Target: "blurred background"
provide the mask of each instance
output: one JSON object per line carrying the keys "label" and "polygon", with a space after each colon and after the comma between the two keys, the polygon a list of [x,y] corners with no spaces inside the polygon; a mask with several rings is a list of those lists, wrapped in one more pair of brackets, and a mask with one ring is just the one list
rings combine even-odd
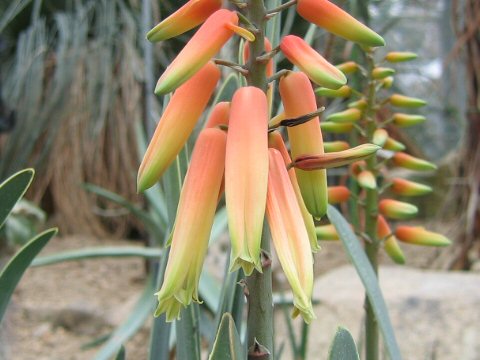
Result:
{"label": "blurred background", "polygon": [[[21,208],[0,235],[1,258],[5,259],[31,234],[53,223],[60,228],[60,238],[55,240],[50,252],[101,244],[129,244],[149,241],[149,229],[129,208],[111,200],[102,191],[107,190],[139,209],[145,208],[149,201],[136,193],[136,174],[145,146],[162,111],[162,99],[153,95],[154,85],[158,77],[191,34],[153,45],[145,41],[145,33],[157,22],[179,7],[184,1],[118,0],[12,0],[0,2],[0,181],[26,166],[36,168],[36,178]],[[420,111],[429,121],[412,131],[403,131],[396,134],[412,154],[434,161],[440,169],[426,181],[434,186],[434,194],[419,201],[423,220],[447,235],[454,243],[447,251],[431,250],[413,258],[409,265],[430,269],[480,271],[480,215],[478,201],[480,191],[480,1],[474,0],[338,0],[338,4],[382,35],[388,45],[378,53],[393,51],[413,51],[419,55],[418,60],[397,66],[395,91],[427,100],[429,104]],[[54,285],[69,286],[73,299],[90,286],[95,289],[105,281],[104,291],[120,291],[110,287],[129,288],[112,302],[120,307],[141,290],[145,274],[145,263],[136,259],[120,263],[109,260],[93,266],[90,262],[35,270],[17,295],[22,311],[13,318],[23,328],[21,336],[37,338],[39,356],[70,332],[80,331],[73,349],[86,344],[93,334],[90,326],[83,330],[73,329],[85,312],[80,305],[65,318],[31,296],[56,291]],[[355,50],[347,43],[320,30],[315,33],[314,46],[334,64],[346,61]],[[282,19],[292,32],[304,36],[308,26],[305,21],[286,12]],[[103,299],[93,313],[115,306]],[[31,289],[51,277],[53,283],[42,289]],[[337,263],[325,261],[320,272],[330,270]],[[29,309],[40,307],[47,313],[31,315]],[[107,331],[101,323],[94,335]],[[44,326],[53,316],[57,323]],[[19,355],[14,359],[29,359],[28,355]],[[90,358],[87,351],[77,358]],[[75,286],[75,278],[85,281]],[[147,355],[138,352],[138,360]],[[107,316],[114,319],[118,311]],[[57,355],[50,358],[68,358]]]}

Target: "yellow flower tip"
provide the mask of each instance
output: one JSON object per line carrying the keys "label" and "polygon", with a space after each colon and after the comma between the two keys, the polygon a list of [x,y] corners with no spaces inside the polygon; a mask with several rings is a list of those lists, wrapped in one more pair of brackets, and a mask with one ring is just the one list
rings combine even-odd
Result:
{"label": "yellow flower tip", "polygon": [[347,85],[345,85],[335,90],[334,89],[330,89],[325,87],[321,87],[316,89],[315,92],[317,95],[322,96],[334,98],[345,98],[350,96],[352,92],[351,88]]}
{"label": "yellow flower tip", "polygon": [[382,80],[381,81],[382,87],[385,89],[390,89],[393,85],[394,81],[394,77],[392,76],[388,76]]}
{"label": "yellow flower tip", "polygon": [[451,245],[451,241],[447,238],[439,233],[433,232],[427,230],[422,227],[412,226],[400,226],[396,228],[395,234],[398,239],[403,242],[412,244],[416,245],[433,246],[447,246]]}
{"label": "yellow flower tip", "polygon": [[415,53],[411,52],[405,52],[393,51],[395,52],[390,52],[385,56],[385,60],[392,63],[404,62],[413,60],[417,58],[419,56]]}
{"label": "yellow flower tip", "polygon": [[363,188],[372,190],[377,188],[377,184],[376,179],[372,172],[367,170],[362,170],[357,176],[357,181],[359,185]]}
{"label": "yellow flower tip", "polygon": [[158,24],[147,33],[147,39],[152,42],[156,42],[172,38],[192,29],[202,23],[212,14],[221,8],[222,4],[222,0],[190,0],[178,10]]}
{"label": "yellow flower tip", "polygon": [[347,187],[343,186],[329,186],[328,189],[328,200],[329,204],[336,204],[344,202],[348,200],[350,196],[350,191]]}
{"label": "yellow flower tip", "polygon": [[287,35],[281,40],[280,49],[288,60],[295,65],[311,79],[315,84],[331,89],[337,89],[346,84],[347,80],[343,72],[331,64],[301,38],[293,35]]}
{"label": "yellow flower tip", "polygon": [[376,153],[380,148],[379,146],[372,144],[363,144],[356,147],[342,151],[323,154],[303,155],[296,158],[293,163],[293,166],[299,169],[308,171],[321,169],[325,169],[347,165],[352,163],[369,157]]}
{"label": "yellow flower tip", "polygon": [[341,134],[350,132],[353,128],[353,123],[342,123],[326,122],[322,122],[320,125],[322,131],[332,133]]}
{"label": "yellow flower tip", "polygon": [[366,100],[367,99],[362,99],[355,101],[351,102],[346,106],[349,108],[355,108],[360,110],[364,110],[366,109],[368,104]]}
{"label": "yellow flower tip", "polygon": [[358,64],[356,62],[352,61],[349,61],[336,65],[337,69],[338,69],[345,74],[351,74],[356,72],[359,68]]}
{"label": "yellow flower tip", "polygon": [[326,0],[298,0],[297,5],[297,10],[298,14],[308,21],[317,25],[336,35],[365,46],[384,46],[385,42],[382,37],[354,18],[339,7],[331,2]]}
{"label": "yellow flower tip", "polygon": [[225,194],[228,222],[232,246],[231,260],[232,268],[242,267],[247,274],[251,274],[254,267],[261,272],[260,255],[260,247],[267,194],[268,168],[268,105],[265,93],[255,87],[242,87],[235,92],[231,102],[226,154],[225,173]]}
{"label": "yellow flower tip", "polygon": [[375,67],[372,72],[372,76],[373,78],[378,80],[383,79],[392,75],[395,74],[395,70],[391,68],[383,67]]}
{"label": "yellow flower tip", "polygon": [[234,32],[238,35],[245,39],[246,41],[253,42],[255,41],[255,36],[253,33],[246,29],[235,24],[231,23],[227,23],[226,26],[226,27]]}
{"label": "yellow flower tip", "polygon": [[300,304],[294,300],[294,308],[291,315],[292,318],[295,318],[301,315],[303,319],[306,324],[310,324],[316,317],[315,312],[314,314],[313,307],[311,301],[309,303],[305,304]]}
{"label": "yellow flower tip", "polygon": [[374,131],[372,140],[373,144],[383,147],[384,146],[388,139],[388,133],[385,129],[379,128]]}
{"label": "yellow flower tip", "polygon": [[[193,301],[198,301],[198,284],[204,259],[207,249],[217,204],[217,200],[223,177],[225,160],[226,136],[225,132],[214,128],[201,131],[196,143],[182,188],[179,201],[171,243],[171,247],[166,268],[164,281],[158,294],[159,304],[155,315],[165,312],[169,321],[173,320],[179,316],[182,306],[187,306]],[[201,213],[201,218],[197,215]]]}
{"label": "yellow flower tip", "polygon": [[350,146],[347,142],[343,141],[334,141],[330,142],[324,142],[324,149],[325,153],[341,151],[346,150],[350,148]]}
{"label": "yellow flower tip", "polygon": [[393,157],[393,163],[397,166],[412,170],[421,171],[429,171],[436,170],[437,166],[434,164],[425,160],[418,158],[402,152],[397,152]]}
{"label": "yellow flower tip", "polygon": [[411,204],[404,202],[391,199],[384,199],[379,202],[379,212],[383,215],[389,218],[394,219],[402,220],[411,218],[415,216],[418,212],[418,208]]}
{"label": "yellow flower tip", "polygon": [[391,230],[385,218],[380,214],[377,219],[377,235],[379,239],[384,240],[383,245],[384,249],[387,254],[395,263],[400,264],[405,264],[405,257],[403,252],[399,245],[397,240]]}
{"label": "yellow flower tip", "polygon": [[431,187],[426,185],[404,179],[400,178],[395,178],[392,180],[392,184],[391,188],[392,192],[398,195],[403,196],[420,196],[431,193],[433,191]]}
{"label": "yellow flower tip", "polygon": [[426,121],[425,117],[421,115],[417,115],[400,113],[395,113],[393,116],[393,123],[397,126],[402,127],[406,127],[413,126],[419,124],[420,124]]}
{"label": "yellow flower tip", "polygon": [[299,205],[282,156],[278,150],[271,148],[269,152],[269,162],[268,185],[266,212],[274,246],[281,265],[294,294],[294,305],[297,311],[304,317],[305,321],[311,321],[313,313],[311,302],[311,298],[313,287],[313,260],[308,233],[304,223]]}
{"label": "yellow flower tip", "polygon": [[362,115],[362,111],[356,108],[351,108],[346,110],[328,115],[326,119],[324,120],[329,121],[331,121],[337,123],[351,123],[356,122],[360,119]]}
{"label": "yellow flower tip", "polygon": [[421,99],[413,97],[411,97],[399,94],[394,94],[390,96],[389,101],[391,105],[398,107],[412,108],[416,108],[424,106],[428,103],[427,102]]}
{"label": "yellow flower tip", "polygon": [[234,33],[230,25],[238,25],[238,17],[236,13],[225,9],[220,9],[208,17],[208,18],[197,31],[167,68],[158,81],[155,90],[155,94],[160,95],[168,93],[172,91],[185,82],[195,74],[215,55],[232,36]]}
{"label": "yellow flower tip", "polygon": [[383,147],[386,150],[397,152],[404,151],[406,148],[406,146],[402,143],[390,137],[388,137]]}
{"label": "yellow flower tip", "polygon": [[211,62],[207,62],[195,75],[179,88],[173,95],[157,125],[156,129],[144,156],[139,169],[137,180],[137,188],[139,192],[143,191],[154,185],[173,161],[184,145],[189,137],[215,89],[217,83],[220,77],[220,70]]}

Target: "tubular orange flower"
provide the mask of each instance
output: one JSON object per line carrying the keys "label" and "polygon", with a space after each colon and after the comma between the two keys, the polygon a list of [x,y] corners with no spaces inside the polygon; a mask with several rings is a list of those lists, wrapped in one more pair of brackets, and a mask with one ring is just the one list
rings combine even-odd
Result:
{"label": "tubular orange flower", "polygon": [[450,240],[444,236],[438,233],[432,232],[427,230],[422,227],[412,226],[400,226],[396,228],[395,234],[400,241],[408,243],[417,245],[434,246],[447,246],[451,244]]}
{"label": "tubular orange flower", "polygon": [[357,176],[357,180],[360,186],[361,187],[367,189],[375,189],[377,188],[377,184],[376,179],[372,172],[367,170],[362,170]]}
{"label": "tubular orange flower", "polygon": [[328,187],[328,200],[329,204],[336,204],[344,202],[348,200],[350,196],[350,191],[347,187],[343,186],[330,186],[332,187]]}
{"label": "tubular orange flower", "polygon": [[220,72],[216,66],[210,61],[193,77],[178,89],[173,95],[160,120],[140,166],[137,182],[137,187],[138,191],[144,191],[155,184],[167,168],[173,161],[187,140],[208,102],[215,88],[217,82],[220,77]]}
{"label": "tubular orange flower", "polygon": [[[302,197],[295,171],[293,168],[288,170],[288,174],[297,198],[305,225],[309,238],[312,252],[317,252],[320,248],[317,239],[315,231],[315,226],[312,215],[309,212]],[[291,163],[291,159],[282,137],[278,131],[274,131],[269,134],[269,147],[274,148],[279,151],[283,159],[286,167]]]}
{"label": "tubular orange flower", "polygon": [[226,203],[230,235],[232,244],[231,267],[232,271],[242,267],[246,274],[250,275],[255,267],[261,273],[260,252],[260,246],[265,209],[268,175],[268,139],[267,135],[268,123],[268,108],[266,96],[260,89],[253,87],[244,87],[237,90],[232,99],[227,140],[225,175],[225,181]]}
{"label": "tubular orange flower", "polygon": [[[249,42],[246,42],[244,46],[243,55],[243,60],[246,64],[248,60],[250,55],[250,47]],[[266,76],[268,77],[272,76],[274,71],[273,66],[273,59],[269,59],[267,63],[266,68]],[[268,38],[264,37],[264,47],[266,52],[268,52],[272,51],[272,47],[271,43]]]}
{"label": "tubular orange flower", "polygon": [[190,78],[212,58],[232,36],[238,27],[238,17],[236,13],[225,9],[220,9],[210,16],[194,35],[177,56],[167,68],[158,81],[155,90],[157,95],[171,92]]}
{"label": "tubular orange flower", "polygon": [[389,100],[390,104],[391,104],[398,107],[415,108],[421,107],[426,105],[428,103],[427,102],[421,99],[413,97],[409,97],[404,95],[398,94],[394,94],[390,96]]}
{"label": "tubular orange flower", "polygon": [[292,35],[288,35],[281,40],[280,49],[288,60],[295,65],[311,79],[317,85],[332,89],[337,89],[346,84],[347,80],[345,76],[341,71],[331,64],[312,48],[300,37]]}
{"label": "tubular orange flower", "polygon": [[203,129],[198,138],[192,156],[189,168],[181,192],[171,244],[171,248],[165,273],[165,278],[161,288],[157,294],[159,303],[154,316],[166,313],[167,321],[172,321],[179,317],[181,308],[188,305],[193,301],[199,302],[198,295],[198,283],[207,247],[214,218],[218,195],[224,170],[226,139],[226,134],[220,129]]}
{"label": "tubular orange flower", "polygon": [[385,60],[389,62],[394,63],[403,62],[413,60],[417,58],[417,54],[416,54],[412,52],[390,52],[385,56]]}
{"label": "tubular orange flower", "polygon": [[302,218],[301,211],[281,154],[277,149],[269,149],[268,191],[267,195],[266,212],[274,246],[282,267],[294,294],[294,308],[293,316],[301,315],[306,323],[310,323],[315,317],[311,301],[313,286],[313,259],[309,242],[309,237]]}
{"label": "tubular orange flower", "polygon": [[224,126],[228,125],[228,121],[230,112],[230,102],[218,102],[214,107],[205,125],[205,128],[211,128],[220,126]]}
{"label": "tubular orange flower", "polygon": [[[287,118],[293,118],[316,111],[317,107],[314,93],[310,82],[307,76],[300,72],[292,72],[281,78],[279,86],[280,93]],[[327,205],[327,182],[325,170],[318,170],[311,172],[306,172],[297,168],[296,173],[300,189],[307,208],[312,215],[316,218],[320,218],[326,213]],[[318,117],[315,118],[306,123],[296,126],[287,128],[289,140],[290,140],[292,157],[295,158],[300,155],[307,154],[324,154],[323,140]]]}
{"label": "tubular orange flower", "polygon": [[425,122],[426,118],[424,116],[420,115],[416,115],[401,113],[395,113],[393,116],[393,123],[397,126],[402,127],[406,127],[416,125]]}
{"label": "tubular orange flower", "polygon": [[391,199],[384,199],[379,202],[379,212],[383,215],[389,218],[402,220],[411,218],[418,213],[418,208],[411,204],[404,202]]}
{"label": "tubular orange flower", "polygon": [[335,241],[340,239],[338,234],[335,228],[332,224],[328,224],[330,225],[325,225],[317,226],[316,229],[318,240],[327,241]]}
{"label": "tubular orange flower", "polygon": [[336,35],[357,43],[367,46],[384,46],[385,43],[382,37],[358,21],[339,7],[327,0],[297,0],[297,10],[298,14],[308,21],[317,25]]}
{"label": "tubular orange flower", "polygon": [[388,139],[388,133],[385,129],[379,128],[374,131],[373,136],[372,142],[376,145],[383,147],[387,141]]}
{"label": "tubular orange flower", "polygon": [[432,192],[432,188],[429,186],[415,182],[400,178],[394,178],[392,181],[392,185],[391,189],[395,194],[403,196],[419,196],[427,194]]}
{"label": "tubular orange flower", "polygon": [[350,146],[347,142],[343,141],[335,141],[331,142],[324,142],[324,150],[326,153],[340,151],[346,150],[350,148]]}
{"label": "tubular orange flower", "polygon": [[381,148],[379,146],[367,143],[347,150],[342,151],[316,155],[302,155],[294,159],[292,165],[296,168],[304,170],[310,170],[325,169],[347,165],[353,162],[370,157]]}
{"label": "tubular orange flower", "polygon": [[396,166],[402,167],[407,169],[421,171],[425,171],[436,170],[437,166],[432,163],[422,159],[414,157],[408,154],[401,152],[397,152],[393,157],[393,161]]}
{"label": "tubular orange flower", "polygon": [[377,219],[377,235],[380,240],[384,240],[383,244],[386,252],[393,261],[398,264],[405,264],[405,257],[403,252],[399,245],[397,240],[393,234],[387,222],[383,216],[379,215]]}
{"label": "tubular orange flower", "polygon": [[214,12],[221,8],[222,4],[222,0],[190,0],[178,10],[155,26],[154,28],[147,33],[147,40],[154,42],[165,40],[179,35],[201,24]]}
{"label": "tubular orange flower", "polygon": [[362,114],[361,110],[360,110],[356,108],[351,108],[346,110],[328,115],[326,119],[324,120],[329,121],[330,121],[338,123],[351,123],[360,120]]}

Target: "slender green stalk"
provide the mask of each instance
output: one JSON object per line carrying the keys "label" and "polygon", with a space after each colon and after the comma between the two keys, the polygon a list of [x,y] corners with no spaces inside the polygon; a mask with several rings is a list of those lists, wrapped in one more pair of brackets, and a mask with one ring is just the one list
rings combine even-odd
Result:
{"label": "slender green stalk", "polygon": [[[248,334],[248,359],[273,359],[273,307],[272,294],[271,261],[266,257],[262,261],[263,274],[255,271],[252,275],[246,278],[248,306],[247,332]],[[266,63],[256,59],[265,52],[264,45],[264,36],[266,21],[265,19],[266,11],[263,0],[248,0],[247,13],[246,15],[248,19],[258,30],[255,34],[256,40],[250,44],[250,56],[247,62],[246,67],[248,71],[247,81],[250,86],[254,86],[266,91],[267,85],[267,81],[265,72],[266,68]],[[269,254],[270,250],[270,244],[268,232],[265,225],[264,227],[261,246],[265,254]]]}
{"label": "slender green stalk", "polygon": [[[366,241],[365,246],[366,254],[375,272],[378,277],[378,257],[379,241],[377,237],[378,196],[378,189],[367,189],[365,211],[365,232],[371,241]],[[365,324],[366,342],[366,359],[371,360],[379,360],[379,333],[378,324],[371,303],[365,295],[365,302],[366,320]],[[373,134],[377,127],[375,115],[375,100],[376,95],[375,82],[371,75],[374,65],[373,57],[371,53],[367,53],[368,71],[368,87],[367,108],[365,112],[365,116],[367,123],[367,136],[368,142],[372,142]],[[367,168],[377,178],[377,159],[375,155],[366,160]]]}

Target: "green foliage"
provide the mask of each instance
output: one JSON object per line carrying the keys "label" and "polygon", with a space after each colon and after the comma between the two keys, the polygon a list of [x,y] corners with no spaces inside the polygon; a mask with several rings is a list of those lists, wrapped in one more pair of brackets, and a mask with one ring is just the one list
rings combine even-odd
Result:
{"label": "green foliage", "polygon": [[331,344],[329,354],[329,360],[359,360],[360,358],[353,338],[349,331],[343,327],[339,327]]}
{"label": "green foliage", "polygon": [[240,360],[245,359],[245,353],[244,348],[241,343],[239,335],[232,316],[228,313],[224,313],[221,321],[213,347],[213,349],[209,357],[209,360]]}

